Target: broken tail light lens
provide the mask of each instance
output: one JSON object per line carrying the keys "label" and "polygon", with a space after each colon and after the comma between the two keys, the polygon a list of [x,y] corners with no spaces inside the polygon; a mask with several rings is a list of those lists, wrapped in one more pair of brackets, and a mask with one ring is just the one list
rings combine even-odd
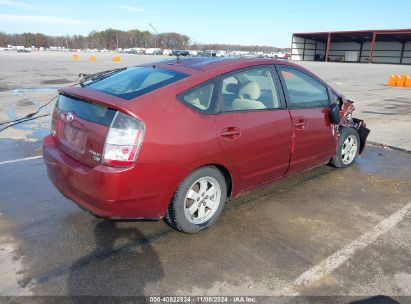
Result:
{"label": "broken tail light lens", "polygon": [[136,160],[143,140],[144,132],[144,124],[140,121],[128,115],[121,112],[117,112],[113,120],[106,138],[103,154],[103,163],[110,166],[125,167],[132,166]]}

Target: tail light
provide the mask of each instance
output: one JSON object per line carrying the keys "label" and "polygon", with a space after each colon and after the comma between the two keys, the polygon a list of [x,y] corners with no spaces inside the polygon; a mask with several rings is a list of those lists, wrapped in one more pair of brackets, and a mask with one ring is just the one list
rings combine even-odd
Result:
{"label": "tail light", "polygon": [[56,126],[56,122],[54,118],[52,118],[51,123],[51,127],[50,131],[53,137],[55,137],[57,135]]}
{"label": "tail light", "polygon": [[117,112],[110,127],[105,143],[103,154],[103,163],[112,166],[125,167],[132,166],[135,162],[143,140],[144,132],[144,124],[138,120],[126,114],[119,112]]}
{"label": "tail light", "polygon": [[56,111],[56,106],[53,110],[51,121],[51,126],[50,131],[53,137],[56,137],[57,133],[56,124],[56,117],[55,119]]}

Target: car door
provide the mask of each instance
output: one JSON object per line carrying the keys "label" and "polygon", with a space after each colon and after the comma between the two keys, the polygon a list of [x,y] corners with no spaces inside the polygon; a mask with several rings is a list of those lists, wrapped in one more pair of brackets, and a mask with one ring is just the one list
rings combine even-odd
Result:
{"label": "car door", "polygon": [[320,165],[328,160],[335,154],[337,141],[335,135],[334,127],[330,120],[329,111],[330,104],[328,92],[328,88],[317,79],[301,70],[296,68],[283,65],[278,65],[277,67],[284,90],[292,121],[293,143],[289,172],[290,173],[296,172]]}
{"label": "car door", "polygon": [[261,66],[241,70],[221,77],[218,112],[215,118],[215,124],[219,144],[226,157],[235,165],[241,176],[241,190],[250,189],[262,183],[279,177],[285,174],[288,168],[291,152],[291,119],[289,113],[280,97],[279,82],[271,67]]}

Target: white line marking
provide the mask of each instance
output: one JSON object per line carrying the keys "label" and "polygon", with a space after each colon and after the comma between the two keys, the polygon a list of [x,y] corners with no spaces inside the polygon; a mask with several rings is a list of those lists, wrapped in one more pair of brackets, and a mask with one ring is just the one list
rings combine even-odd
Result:
{"label": "white line marking", "polygon": [[290,284],[284,288],[282,294],[287,295],[299,295],[293,290],[297,287],[308,286],[328,275],[348,260],[359,250],[363,249],[377,240],[381,236],[387,232],[404,219],[404,218],[411,209],[411,201],[409,203],[393,214],[379,223],[370,230],[351,242],[341,249],[318,264],[302,274]]}
{"label": "white line marking", "polygon": [[13,163],[25,161],[37,159],[42,158],[42,156],[33,156],[35,157],[30,157],[19,159],[10,160],[6,161],[0,162],[0,165],[8,164]]}

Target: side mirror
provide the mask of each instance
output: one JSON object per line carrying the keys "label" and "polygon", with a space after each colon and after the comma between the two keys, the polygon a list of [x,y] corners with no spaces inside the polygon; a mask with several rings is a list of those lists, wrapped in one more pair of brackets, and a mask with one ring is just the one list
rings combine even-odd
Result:
{"label": "side mirror", "polygon": [[340,108],[338,104],[335,103],[330,106],[329,116],[330,114],[330,119],[333,124],[337,125],[339,124],[341,119],[340,114]]}

